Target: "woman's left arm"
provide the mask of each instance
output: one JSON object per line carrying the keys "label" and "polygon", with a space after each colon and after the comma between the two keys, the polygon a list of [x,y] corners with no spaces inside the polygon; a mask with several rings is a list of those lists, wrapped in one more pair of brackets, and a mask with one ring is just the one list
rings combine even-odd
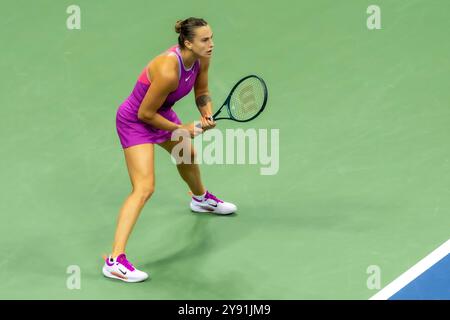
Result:
{"label": "woman's left arm", "polygon": [[195,98],[196,104],[201,115],[201,119],[202,127],[205,130],[215,127],[215,122],[208,117],[212,117],[212,102],[209,91],[208,86],[208,72],[210,60],[209,58],[205,58],[200,60],[200,70],[195,83],[194,88]]}

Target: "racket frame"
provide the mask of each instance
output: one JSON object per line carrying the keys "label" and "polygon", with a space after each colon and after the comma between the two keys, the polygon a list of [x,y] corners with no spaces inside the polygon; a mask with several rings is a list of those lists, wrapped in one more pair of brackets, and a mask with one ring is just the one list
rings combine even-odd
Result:
{"label": "racket frame", "polygon": [[[256,75],[248,75],[237,82],[232,89],[229,94],[225,101],[219,109],[213,116],[213,121],[220,120],[231,120],[239,122],[247,122],[252,120],[258,116],[264,109],[266,105],[268,98],[268,92],[266,84],[264,80],[260,77]],[[247,79],[252,77],[256,78],[261,82],[263,86],[264,96],[264,100],[262,106],[261,106],[259,111],[255,115],[250,118],[245,120],[241,120],[234,118],[231,112],[229,104],[233,93],[240,84]],[[221,112],[221,111],[224,106],[226,106],[227,112],[229,116],[229,117],[217,117]]]}

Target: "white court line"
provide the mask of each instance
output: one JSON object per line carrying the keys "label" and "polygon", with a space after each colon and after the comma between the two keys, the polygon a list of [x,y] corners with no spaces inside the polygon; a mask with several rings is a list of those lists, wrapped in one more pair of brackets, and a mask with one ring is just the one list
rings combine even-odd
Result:
{"label": "white court line", "polygon": [[447,241],[424,258],[412,267],[373,296],[368,300],[386,300],[388,299],[415,279],[443,258],[450,253],[450,240]]}

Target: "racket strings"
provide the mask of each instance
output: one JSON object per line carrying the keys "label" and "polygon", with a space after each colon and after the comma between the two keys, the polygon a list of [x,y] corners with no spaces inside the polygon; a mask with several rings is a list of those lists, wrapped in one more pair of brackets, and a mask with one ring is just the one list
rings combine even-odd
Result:
{"label": "racket strings", "polygon": [[236,87],[230,99],[230,110],[232,117],[238,120],[244,121],[250,119],[259,113],[259,112],[264,105],[265,93],[265,86],[257,77],[252,77],[245,80]]}

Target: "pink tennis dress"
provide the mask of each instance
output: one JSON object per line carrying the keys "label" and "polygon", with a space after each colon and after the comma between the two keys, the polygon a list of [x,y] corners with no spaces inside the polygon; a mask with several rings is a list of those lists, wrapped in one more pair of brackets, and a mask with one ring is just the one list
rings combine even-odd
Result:
{"label": "pink tennis dress", "polygon": [[[123,149],[136,145],[146,143],[161,143],[171,138],[171,132],[156,128],[138,119],[138,110],[147,92],[151,85],[147,75],[147,66],[141,73],[131,93],[119,107],[116,114],[116,128]],[[177,45],[168,49],[166,52],[174,52],[178,58],[179,74],[179,79],[178,88],[169,94],[157,113],[175,123],[182,124],[176,113],[172,110],[172,106],[191,91],[195,83],[200,67],[200,63],[198,59],[190,69],[185,68],[182,60],[179,46]]]}

